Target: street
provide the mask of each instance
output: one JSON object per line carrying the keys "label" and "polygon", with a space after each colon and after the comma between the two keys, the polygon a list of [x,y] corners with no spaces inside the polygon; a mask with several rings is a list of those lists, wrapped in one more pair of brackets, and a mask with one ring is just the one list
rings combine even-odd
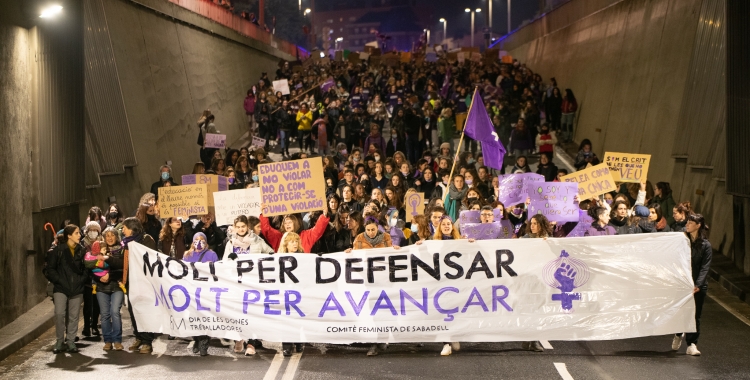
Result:
{"label": "street", "polygon": [[[474,378],[519,379],[750,379],[750,361],[746,360],[750,346],[750,305],[743,303],[713,281],[703,310],[701,338],[698,346],[703,355],[699,357],[686,356],[684,342],[679,352],[670,351],[672,336],[657,336],[615,341],[562,341],[542,342],[547,348],[543,354],[521,350],[521,342],[491,343],[463,343],[460,351],[448,357],[440,357],[441,343],[411,344],[393,344],[379,356],[369,357],[365,355],[369,345],[357,344],[351,346],[316,344],[306,345],[303,353],[285,358],[275,350],[280,350],[280,343],[266,342],[254,357],[234,354],[217,339],[212,339],[208,358],[192,354],[192,342],[180,339],[169,340],[164,335],[154,342],[154,354],[146,355],[124,351],[102,351],[102,341],[82,340],[78,343],[81,353],[53,355],[54,328],[0,363],[0,379],[44,379],[57,378],[96,379],[115,378],[214,379],[240,378],[273,380],[310,379],[457,379]],[[123,309],[125,335],[123,339],[126,348],[133,339],[127,312]],[[730,312],[717,302],[729,307]]]}

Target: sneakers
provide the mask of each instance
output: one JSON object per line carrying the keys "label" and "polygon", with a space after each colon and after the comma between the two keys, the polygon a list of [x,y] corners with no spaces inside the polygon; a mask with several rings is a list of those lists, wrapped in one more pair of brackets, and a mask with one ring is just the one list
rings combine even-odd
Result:
{"label": "sneakers", "polygon": [[97,327],[92,327],[91,330],[91,334],[94,336],[99,336],[101,335],[100,332]]}
{"label": "sneakers", "polygon": [[304,349],[304,344],[300,343],[295,343],[295,352],[300,353],[302,353]]}
{"label": "sneakers", "polygon": [[194,354],[198,354],[199,352],[199,343],[198,341],[194,341],[192,349],[192,351]]}
{"label": "sneakers", "polygon": [[241,353],[245,350],[244,343],[244,342],[240,340],[241,341],[235,341],[234,350],[235,353]]}
{"label": "sneakers", "polygon": [[53,353],[58,354],[63,352],[64,350],[64,341],[62,340],[57,340],[53,349]]}
{"label": "sneakers", "polygon": [[452,351],[451,344],[445,343],[447,344],[444,344],[443,348],[440,354],[442,356],[448,356],[452,354]]}
{"label": "sneakers", "polygon": [[146,344],[142,345],[139,351],[140,354],[151,354],[153,351],[152,346],[149,344]]}
{"label": "sneakers", "polygon": [[545,350],[539,341],[532,341],[534,342],[530,342],[530,350],[537,352],[542,352]]}
{"label": "sneakers", "polygon": [[130,351],[134,351],[139,350],[141,345],[142,345],[142,341],[138,339],[135,339],[133,343],[129,348]]}
{"label": "sneakers", "polygon": [[104,352],[105,351],[109,351],[112,350],[112,343],[108,342],[106,342],[103,347]]}
{"label": "sneakers", "polygon": [[452,342],[450,343],[452,351],[456,351],[456,352],[460,351],[460,342]]}
{"label": "sneakers", "polygon": [[683,334],[675,335],[672,342],[672,346],[671,347],[673,351],[678,351],[681,346],[682,340],[684,336],[684,332]]}
{"label": "sneakers", "polygon": [[253,345],[252,344],[248,344],[246,349],[245,352],[245,356],[252,356],[256,354],[256,351]]}
{"label": "sneakers", "polygon": [[367,353],[367,356],[377,356],[379,353],[378,344],[372,344],[370,348]]}
{"label": "sneakers", "polygon": [[68,343],[67,341],[67,351],[71,353],[75,353],[79,352],[79,350],[75,344],[75,342],[73,342],[69,341]]}
{"label": "sneakers", "polygon": [[696,356],[700,356],[701,354],[699,350],[698,352],[697,346],[694,344],[690,344],[687,349],[686,352],[687,355]]}
{"label": "sneakers", "polygon": [[114,350],[118,351],[122,351],[124,349],[123,345],[119,342],[115,342],[113,345]]}

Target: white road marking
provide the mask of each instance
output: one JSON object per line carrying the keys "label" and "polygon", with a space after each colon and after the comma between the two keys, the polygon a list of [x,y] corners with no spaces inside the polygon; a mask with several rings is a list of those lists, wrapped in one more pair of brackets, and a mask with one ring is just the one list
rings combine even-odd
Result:
{"label": "white road marking", "polygon": [[750,326],[750,319],[749,319],[735,311],[735,310],[725,303],[714,296],[710,294],[707,294],[709,298],[710,298],[721,306],[742,322],[749,326]]}
{"label": "white road marking", "polygon": [[566,167],[570,174],[571,173],[575,171],[574,163],[567,157],[569,157],[565,151],[565,150],[558,146],[554,146],[555,155],[555,158],[559,159],[562,164]]}
{"label": "white road marking", "polygon": [[540,342],[544,349],[550,350],[554,348],[553,347],[549,342],[549,341],[544,340],[540,340]]}
{"label": "white road marking", "polygon": [[573,378],[568,371],[565,363],[554,363],[554,365],[563,380],[574,380]]}
{"label": "white road marking", "polygon": [[275,356],[271,363],[269,368],[263,379],[264,380],[275,380],[281,366],[284,358],[282,352],[279,351]]}
{"label": "white road marking", "polygon": [[302,356],[302,353],[294,353],[291,358],[285,370],[282,380],[293,380],[296,373],[297,368]]}

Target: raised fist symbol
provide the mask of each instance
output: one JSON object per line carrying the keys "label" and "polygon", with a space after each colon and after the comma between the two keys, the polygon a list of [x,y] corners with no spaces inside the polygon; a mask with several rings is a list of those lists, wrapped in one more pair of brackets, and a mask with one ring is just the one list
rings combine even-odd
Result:
{"label": "raised fist symbol", "polygon": [[560,285],[558,288],[563,292],[571,292],[575,288],[574,283],[575,277],[577,273],[574,268],[567,264],[562,263],[560,267],[556,270],[554,274],[554,278],[558,281]]}

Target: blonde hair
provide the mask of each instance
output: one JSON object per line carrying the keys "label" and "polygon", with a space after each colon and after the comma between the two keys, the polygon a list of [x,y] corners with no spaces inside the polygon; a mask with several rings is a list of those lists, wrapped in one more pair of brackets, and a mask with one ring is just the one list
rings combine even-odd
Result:
{"label": "blonde hair", "polygon": [[[443,240],[442,235],[441,227],[443,220],[447,220],[446,219],[450,221],[450,218],[444,215],[435,231],[433,235],[433,240]],[[451,233],[451,237],[455,240],[461,239],[461,236],[457,228],[453,224],[451,221],[452,230]]]}
{"label": "blonde hair", "polygon": [[301,239],[298,233],[292,232],[286,232],[283,236],[279,248],[278,253],[291,253],[287,251],[287,244],[292,241],[297,241],[298,245],[298,250],[302,249]]}

